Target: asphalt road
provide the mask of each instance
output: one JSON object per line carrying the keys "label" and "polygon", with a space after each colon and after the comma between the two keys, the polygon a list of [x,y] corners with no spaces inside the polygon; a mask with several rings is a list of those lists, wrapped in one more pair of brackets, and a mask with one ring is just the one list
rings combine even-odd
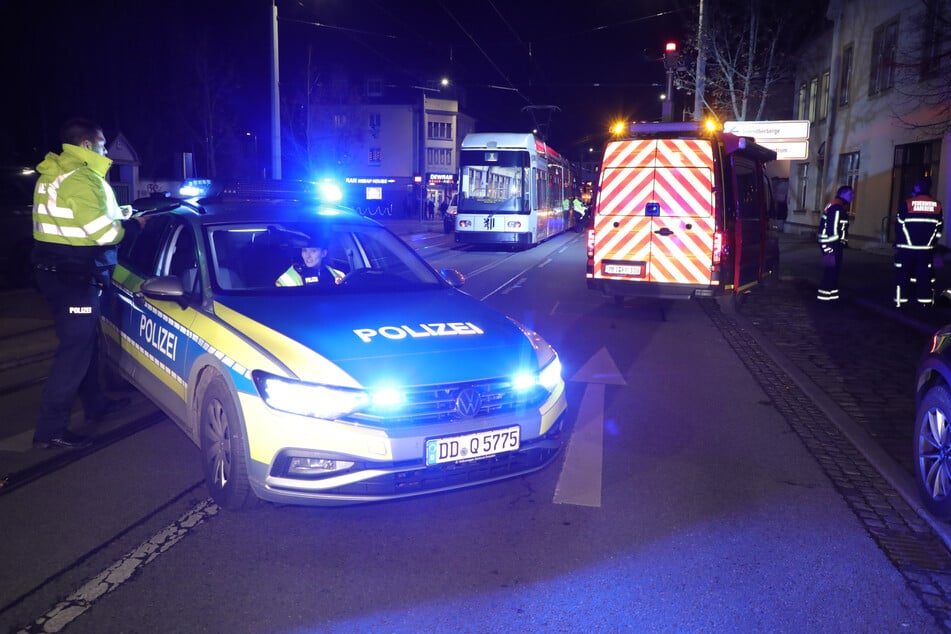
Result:
{"label": "asphalt road", "polygon": [[[722,314],[714,302],[629,302],[622,307],[589,294],[579,282],[583,240],[562,236],[524,256],[466,253],[468,291],[538,329],[557,345],[570,373],[569,394],[575,428],[561,465],[524,478],[446,496],[327,511],[268,506],[248,514],[220,514],[205,503],[194,462],[178,458],[193,450],[173,425],[157,423],[83,462],[0,497],[8,537],[0,556],[19,575],[5,580],[0,620],[4,625],[29,623],[83,609],[68,631],[163,631],[175,624],[191,631],[693,631],[699,630],[924,631],[947,630],[951,568],[941,530],[921,514],[908,490],[913,364],[929,330],[947,308],[922,315],[894,315],[887,307],[888,254],[858,248],[847,251],[841,304],[819,308],[814,301],[817,253],[811,240],[785,236],[781,280],[749,295],[736,316]],[[15,450],[29,432],[30,419],[6,420],[0,454],[0,472],[21,472],[42,459],[42,452]],[[42,312],[27,292],[4,295],[0,334],[43,328]],[[446,250],[440,228],[404,222],[399,231],[439,266],[460,260]],[[3,340],[3,359],[31,357],[33,336]],[[570,466],[581,455],[584,466],[600,459],[596,488],[591,467],[570,476]],[[75,551],[86,554],[57,572]],[[110,492],[90,499],[89,488]],[[597,438],[603,454],[591,452]]]}

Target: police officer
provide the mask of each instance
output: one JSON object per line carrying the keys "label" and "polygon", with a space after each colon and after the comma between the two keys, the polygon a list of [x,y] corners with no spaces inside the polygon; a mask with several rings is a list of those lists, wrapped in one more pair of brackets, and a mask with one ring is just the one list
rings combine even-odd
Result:
{"label": "police officer", "polygon": [[849,186],[840,186],[837,191],[835,196],[822,212],[818,228],[818,241],[822,254],[823,273],[817,295],[818,300],[824,302],[831,302],[839,299],[838,279],[841,266],[843,249],[848,239],[849,216],[848,211],[854,195],[853,189]]}
{"label": "police officer", "polygon": [[343,272],[322,263],[327,254],[327,250],[316,240],[310,240],[301,250],[301,258],[302,262],[293,264],[275,281],[275,286],[300,286],[317,284],[330,285],[339,284],[345,276]]}
{"label": "police officer", "polygon": [[929,307],[934,304],[934,279],[933,264],[934,248],[941,236],[943,225],[942,204],[930,195],[931,183],[929,178],[923,177],[915,184],[911,197],[901,202],[896,218],[895,233],[895,257],[896,283],[895,304],[900,308],[907,304],[913,294],[919,306]]}
{"label": "police officer", "polygon": [[105,177],[112,161],[106,157],[105,138],[99,125],[85,119],[75,119],[66,123],[61,132],[62,154],[48,153],[36,169],[40,174],[35,188],[33,209],[34,245],[31,257],[36,284],[49,306],[59,342],[44,388],[33,439],[34,448],[82,448],[91,444],[88,438],[68,431],[71,408],[78,395],[88,422],[92,422],[128,404],[128,399],[109,400],[102,394],[98,373],[98,329],[101,311],[100,297],[116,263],[117,246],[127,231],[136,231],[144,222],[144,218],[130,219],[131,207],[120,207]]}

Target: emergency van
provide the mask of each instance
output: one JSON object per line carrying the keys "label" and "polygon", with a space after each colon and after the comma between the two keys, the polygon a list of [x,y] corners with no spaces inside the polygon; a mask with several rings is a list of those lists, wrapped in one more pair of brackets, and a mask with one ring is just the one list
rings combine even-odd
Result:
{"label": "emergency van", "polygon": [[777,157],[774,151],[756,144],[753,139],[705,129],[699,123],[630,124],[627,137],[609,142],[604,153],[588,241],[586,274],[588,287],[620,300],[628,296],[673,298],[724,297],[731,305],[736,296],[761,281],[778,266],[778,241],[772,216],[773,202],[764,165]]}

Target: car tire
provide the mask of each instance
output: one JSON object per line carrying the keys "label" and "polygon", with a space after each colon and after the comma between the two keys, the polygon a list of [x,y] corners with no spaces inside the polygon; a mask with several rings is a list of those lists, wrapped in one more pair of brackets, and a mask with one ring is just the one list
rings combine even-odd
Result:
{"label": "car tire", "polygon": [[914,433],[914,467],[916,483],[925,506],[936,517],[943,520],[951,519],[951,393],[947,385],[935,385],[928,390],[922,400],[917,412]]}
{"label": "car tire", "polygon": [[254,506],[256,498],[251,488],[248,475],[248,457],[242,425],[231,393],[221,376],[215,376],[209,383],[202,396],[199,418],[199,433],[202,468],[210,495],[218,505],[229,510],[240,510]]}

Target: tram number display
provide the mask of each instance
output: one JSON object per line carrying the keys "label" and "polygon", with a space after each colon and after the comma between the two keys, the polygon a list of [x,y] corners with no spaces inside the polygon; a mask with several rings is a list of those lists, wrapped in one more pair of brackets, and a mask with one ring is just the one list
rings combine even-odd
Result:
{"label": "tram number display", "polygon": [[505,452],[518,450],[520,446],[520,426],[513,426],[505,428],[478,432],[470,434],[431,439],[426,441],[426,466],[444,463],[483,458]]}

